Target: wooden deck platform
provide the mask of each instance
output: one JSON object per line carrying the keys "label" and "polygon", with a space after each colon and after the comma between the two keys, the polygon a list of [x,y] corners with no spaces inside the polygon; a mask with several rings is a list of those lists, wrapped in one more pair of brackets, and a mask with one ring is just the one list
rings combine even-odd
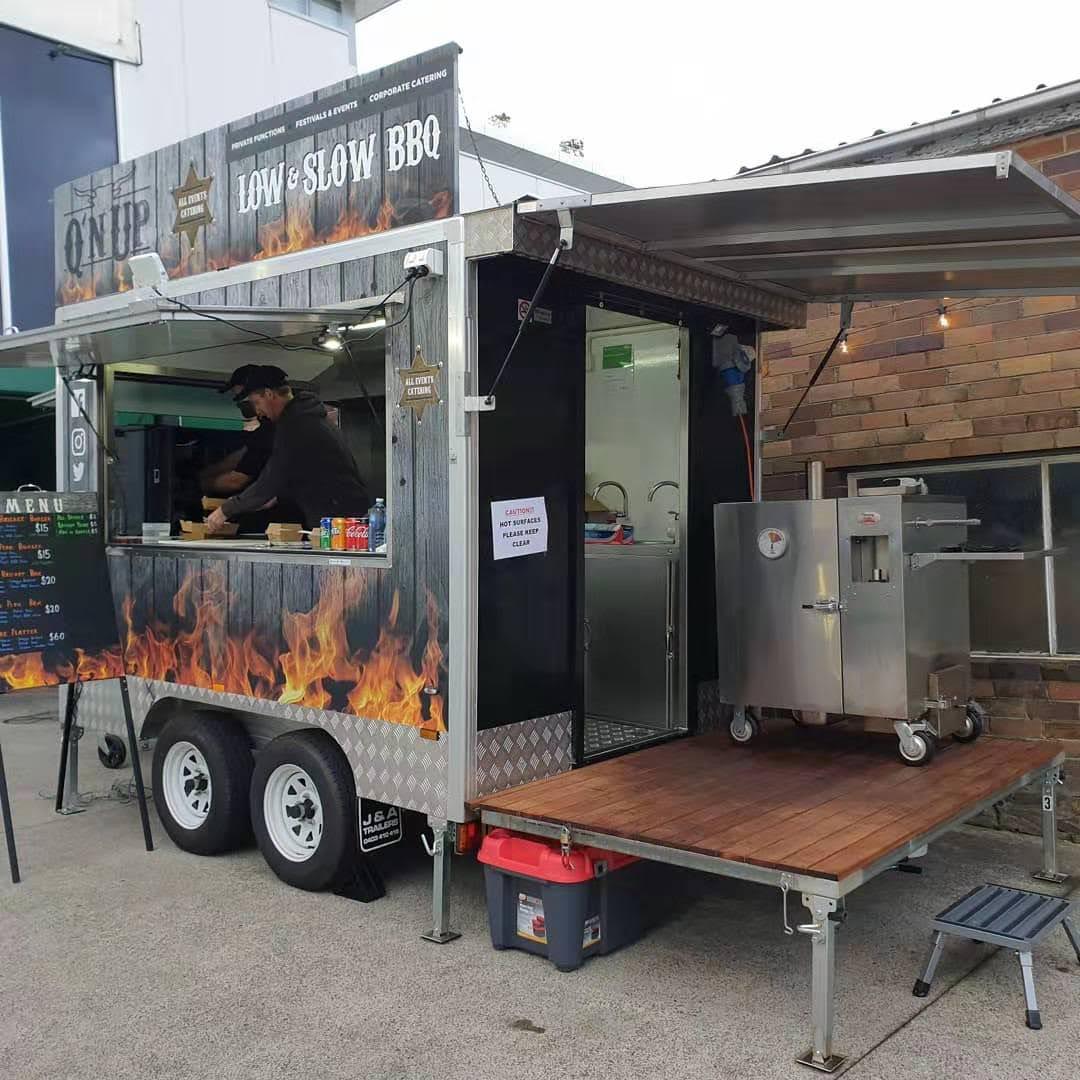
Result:
{"label": "wooden deck platform", "polygon": [[781,730],[769,733],[754,747],[736,747],[724,733],[684,739],[477,799],[471,804],[488,823],[505,823],[510,818],[576,830],[808,878],[856,884],[882,869],[882,861],[974,815],[979,809],[1034,781],[1064,758],[1060,744],[985,738],[967,745],[948,743],[929,766],[914,769],[897,761],[894,738],[861,734],[840,727],[826,730]]}

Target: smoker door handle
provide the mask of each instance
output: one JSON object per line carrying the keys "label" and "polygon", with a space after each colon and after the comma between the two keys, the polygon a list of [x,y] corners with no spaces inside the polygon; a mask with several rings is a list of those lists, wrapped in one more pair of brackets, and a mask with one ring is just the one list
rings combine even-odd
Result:
{"label": "smoker door handle", "polygon": [[915,527],[956,526],[969,526],[976,527],[982,524],[981,519],[977,518],[951,519],[929,519],[917,518],[908,523]]}
{"label": "smoker door handle", "polygon": [[826,613],[838,613],[844,610],[844,606],[842,602],[834,598],[827,598],[829,599],[815,601],[811,603],[805,603],[801,605],[804,610],[811,610]]}

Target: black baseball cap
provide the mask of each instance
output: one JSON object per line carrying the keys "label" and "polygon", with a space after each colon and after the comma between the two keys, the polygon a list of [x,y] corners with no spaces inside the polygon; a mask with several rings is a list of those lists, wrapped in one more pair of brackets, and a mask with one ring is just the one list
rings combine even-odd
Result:
{"label": "black baseball cap", "polygon": [[240,391],[237,398],[242,398],[254,391],[279,388],[288,385],[289,381],[288,375],[282,368],[272,365],[246,365],[232,374],[234,379],[239,373],[241,377],[239,383]]}
{"label": "black baseball cap", "polygon": [[235,369],[231,374],[226,382],[219,389],[219,393],[226,393],[231,392],[238,396],[242,395],[245,382],[250,373],[256,369],[258,365],[246,364]]}

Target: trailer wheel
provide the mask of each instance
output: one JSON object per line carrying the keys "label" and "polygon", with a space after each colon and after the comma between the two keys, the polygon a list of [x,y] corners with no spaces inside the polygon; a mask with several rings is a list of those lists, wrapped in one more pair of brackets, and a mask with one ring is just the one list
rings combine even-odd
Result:
{"label": "trailer wheel", "polygon": [[963,727],[952,735],[956,741],[962,743],[972,743],[982,735],[985,729],[985,714],[982,708],[974,702],[968,702],[966,709],[965,718]]}
{"label": "trailer wheel", "polygon": [[196,713],[176,717],[168,722],[161,732],[154,751],[152,769],[153,798],[163,826],[178,848],[195,854],[212,855],[234,850],[250,837],[251,829],[247,797],[252,769],[252,755],[247,737],[240,727],[221,717]]}
{"label": "trailer wheel", "polygon": [[274,873],[289,885],[310,891],[324,890],[338,881],[357,853],[357,801],[353,773],[340,748],[330,735],[320,730],[304,730],[283,735],[271,741],[256,757],[250,792],[250,811],[258,846]]}
{"label": "trailer wheel", "polygon": [[937,741],[934,735],[928,731],[920,731],[912,734],[911,738],[915,745],[909,753],[902,741],[898,744],[898,752],[901,760],[907,765],[915,767],[920,767],[929,763],[934,757],[937,747]]}
{"label": "trailer wheel", "polygon": [[106,769],[114,770],[122,768],[127,759],[127,748],[123,740],[113,734],[107,734],[98,742],[97,753],[101,763]]}

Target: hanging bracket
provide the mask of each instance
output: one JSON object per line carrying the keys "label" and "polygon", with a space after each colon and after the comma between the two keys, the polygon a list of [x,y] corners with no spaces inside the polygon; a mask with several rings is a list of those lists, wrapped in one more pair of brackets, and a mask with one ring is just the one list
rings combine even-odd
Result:
{"label": "hanging bracket", "polygon": [[568,250],[572,248],[573,244],[573,214],[571,209],[560,209],[557,211],[560,233],[560,246]]}

